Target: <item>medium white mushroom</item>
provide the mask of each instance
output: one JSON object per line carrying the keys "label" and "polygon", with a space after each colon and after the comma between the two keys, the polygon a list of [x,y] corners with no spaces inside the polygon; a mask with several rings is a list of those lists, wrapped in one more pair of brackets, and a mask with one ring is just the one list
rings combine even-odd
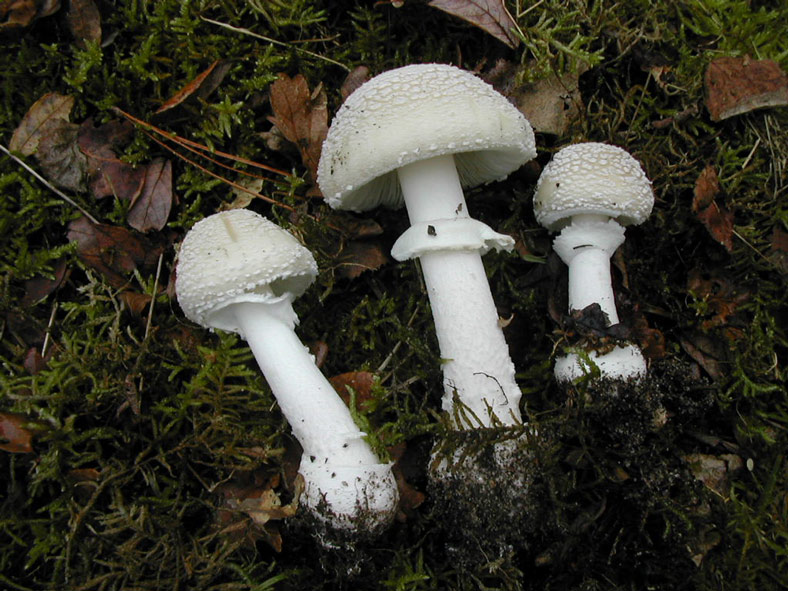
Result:
{"label": "medium white mushroom", "polygon": [[[456,419],[457,429],[522,423],[519,405],[521,395],[480,256],[491,249],[512,250],[515,241],[469,216],[462,188],[502,179],[536,155],[534,136],[529,123],[518,110],[490,86],[472,74],[449,65],[427,64],[402,67],[376,76],[351,94],[336,114],[322,148],[317,180],[327,202],[333,208],[361,211],[384,205],[394,209],[405,205],[412,225],[393,245],[392,256],[399,261],[419,257],[430,302],[443,364],[444,384],[443,409]],[[454,407],[455,394],[463,404],[462,410]]]}
{"label": "medium white mushroom", "polygon": [[[610,257],[624,241],[624,226],[641,224],[649,215],[655,201],[651,184],[637,160],[621,148],[606,144],[590,142],[571,145],[558,151],[543,171],[537,183],[534,204],[537,221],[550,230],[561,232],[553,241],[554,250],[569,267],[569,310],[582,310],[594,303],[598,303],[610,326],[619,322],[611,280]],[[599,369],[601,376],[614,379],[640,378],[646,374],[646,364],[641,352],[635,345],[627,344],[603,353],[588,351],[588,357]],[[554,373],[559,381],[571,381],[585,375],[590,368],[580,355],[572,353],[557,360]]]}
{"label": "medium white mushroom", "polygon": [[317,273],[317,266],[310,252],[290,234],[269,220],[249,210],[238,209],[212,215],[198,222],[187,234],[180,248],[177,267],[176,290],[179,303],[188,318],[205,327],[238,333],[249,345],[279,405],[303,451],[299,470],[305,481],[304,502],[321,520],[338,528],[374,530],[392,520],[399,497],[390,464],[381,462],[372,451],[342,400],[314,363],[313,358],[294,332],[298,320],[291,303],[312,283]]}

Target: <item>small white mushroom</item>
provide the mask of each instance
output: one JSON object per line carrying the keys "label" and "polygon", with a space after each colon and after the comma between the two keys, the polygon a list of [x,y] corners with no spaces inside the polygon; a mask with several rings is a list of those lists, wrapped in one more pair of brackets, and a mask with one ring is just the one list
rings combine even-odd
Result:
{"label": "small white mushroom", "polygon": [[338,110],[323,146],[317,180],[328,204],[333,208],[363,211],[382,205],[395,209],[405,205],[412,225],[394,244],[391,255],[398,261],[419,257],[430,302],[443,364],[444,382],[443,409],[455,417],[454,394],[469,412],[455,424],[460,429],[498,424],[511,425],[522,422],[519,406],[521,395],[480,256],[493,248],[511,251],[515,241],[470,217],[462,189],[504,178],[536,155],[533,131],[524,116],[498,92],[473,74],[448,65],[426,64],[403,67],[380,74],[357,89]]}
{"label": "small white mushroom", "polygon": [[305,480],[304,503],[323,521],[341,529],[362,528],[373,530],[389,522],[394,514],[399,494],[389,463],[382,463],[372,451],[342,400],[314,363],[313,358],[293,331],[298,321],[291,302],[304,292],[317,275],[317,266],[310,252],[290,234],[269,220],[249,210],[238,209],[212,215],[194,225],[181,244],[177,268],[176,289],[179,304],[188,318],[205,327],[238,333],[249,345],[279,405],[303,451],[299,471]]}
{"label": "small white mushroom", "polygon": [[[571,145],[560,150],[543,170],[536,187],[534,206],[537,221],[548,229],[561,232],[554,240],[554,249],[569,268],[569,310],[581,310],[597,302],[611,325],[619,322],[611,280],[610,257],[624,241],[624,226],[641,224],[650,214],[654,201],[651,184],[637,160],[621,148],[606,144],[590,142]],[[646,363],[639,349],[630,343],[603,354],[593,351],[588,352],[589,358],[599,369],[602,376],[616,379],[639,378],[646,374]],[[588,369],[576,353],[557,359],[555,373],[559,381],[571,381],[585,374]]]}

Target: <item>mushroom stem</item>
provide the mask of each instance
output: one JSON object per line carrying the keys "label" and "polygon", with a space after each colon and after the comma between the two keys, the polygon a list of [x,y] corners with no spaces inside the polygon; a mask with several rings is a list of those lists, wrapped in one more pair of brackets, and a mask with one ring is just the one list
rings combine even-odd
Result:
{"label": "mushroom stem", "polygon": [[[477,246],[455,246],[451,248],[431,251],[426,249],[418,254],[430,302],[443,365],[444,383],[443,409],[452,416],[458,429],[472,428],[497,424],[512,425],[522,422],[519,406],[521,392],[515,380],[515,371],[501,327],[480,255],[481,243]],[[451,154],[417,162],[398,169],[398,174],[411,225],[426,224],[431,236],[444,231],[446,224],[428,224],[449,220],[465,219],[469,217],[459,177]],[[467,409],[455,413],[455,394]]]}
{"label": "mushroom stem", "polygon": [[239,327],[303,450],[300,471],[305,480],[305,503],[314,509],[324,501],[331,517],[342,525],[363,510],[386,522],[396,506],[397,488],[388,464],[382,464],[370,448],[347,408],[331,385],[314,363],[312,356],[293,331],[298,320],[287,297],[275,301],[231,304]]}
{"label": "mushroom stem", "polygon": [[[570,225],[564,228],[554,241],[554,249],[568,267],[568,289],[569,311],[581,310],[596,302],[606,315],[608,326],[619,322],[611,278],[610,259],[615,251],[624,241],[624,228],[614,220],[603,215],[573,215]],[[641,378],[646,372],[646,363],[640,350],[632,344],[615,347],[606,353],[588,351],[588,359],[597,366],[602,376],[614,379]],[[587,368],[584,361],[574,352],[556,360],[555,374],[559,381],[572,381],[585,375]]]}
{"label": "mushroom stem", "polygon": [[571,224],[563,229],[561,233],[554,241],[554,248],[568,268],[568,289],[569,311],[582,310],[591,304],[598,303],[608,319],[608,326],[619,322],[611,279],[610,259],[615,250],[624,242],[624,229],[616,222],[604,216],[579,215],[573,217]]}

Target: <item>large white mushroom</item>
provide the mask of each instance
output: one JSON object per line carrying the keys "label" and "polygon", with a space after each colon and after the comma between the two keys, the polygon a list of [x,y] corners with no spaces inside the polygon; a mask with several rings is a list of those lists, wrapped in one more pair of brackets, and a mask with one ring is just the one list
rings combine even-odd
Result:
{"label": "large white mushroom", "polygon": [[[428,294],[443,363],[444,385],[443,409],[454,418],[457,429],[522,423],[519,405],[521,394],[480,256],[491,249],[512,250],[513,239],[470,217],[462,189],[502,179],[536,155],[533,131],[524,116],[498,92],[473,74],[449,65],[425,64],[402,67],[376,76],[351,94],[335,116],[323,146],[317,181],[331,208],[363,211],[382,205],[394,208],[406,206],[411,226],[393,245],[392,256],[399,261],[419,257]],[[455,395],[462,403],[463,409],[454,408]]]}
{"label": "large white mushroom", "polygon": [[[599,304],[609,326],[619,322],[611,280],[610,257],[624,241],[624,226],[643,223],[653,208],[654,197],[650,182],[638,161],[622,148],[601,143],[587,142],[568,146],[558,151],[544,169],[537,183],[534,204],[537,221],[550,230],[560,232],[553,242],[554,249],[569,268],[569,310],[582,310],[594,303]],[[624,344],[603,353],[592,350],[587,352],[589,360],[599,368],[601,376],[613,379],[642,378],[646,373],[646,363],[640,350],[634,344]],[[590,368],[576,352],[556,360],[555,375],[559,381],[572,381],[588,373]]]}
{"label": "large white mushroom", "polygon": [[212,215],[198,222],[187,234],[180,248],[177,267],[176,290],[179,303],[188,318],[205,327],[238,333],[249,345],[279,405],[303,451],[299,472],[305,479],[304,502],[321,520],[341,529],[355,528],[373,531],[393,519],[398,499],[397,487],[389,463],[382,463],[372,451],[342,400],[314,363],[313,358],[293,331],[298,321],[291,302],[310,285],[317,274],[317,266],[310,252],[290,234],[269,220],[249,210],[238,209]]}

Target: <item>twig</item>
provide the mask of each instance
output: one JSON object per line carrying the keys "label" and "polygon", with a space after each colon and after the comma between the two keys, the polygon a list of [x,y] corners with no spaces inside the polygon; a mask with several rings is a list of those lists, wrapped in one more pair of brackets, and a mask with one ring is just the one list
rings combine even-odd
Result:
{"label": "twig", "polygon": [[52,191],[69,204],[76,208],[81,213],[93,223],[98,225],[100,222],[81,206],[54,186],[31,167],[22,160],[13,154],[4,146],[0,144],[0,150],[1,150]]}
{"label": "twig", "polygon": [[261,40],[277,45],[295,50],[338,66],[350,73],[350,67],[332,59],[311,51],[297,47],[287,43],[268,37],[255,33],[248,29],[237,27],[202,16],[200,18],[204,21],[233,31],[248,35]]}
{"label": "twig", "polygon": [[157,127],[128,113],[117,107],[113,107],[113,111],[149,131],[157,134],[184,147],[189,146],[198,150],[202,151],[265,170],[278,174],[285,177],[289,176],[288,172],[257,162],[231,154],[212,149],[202,144],[181,137]]}

